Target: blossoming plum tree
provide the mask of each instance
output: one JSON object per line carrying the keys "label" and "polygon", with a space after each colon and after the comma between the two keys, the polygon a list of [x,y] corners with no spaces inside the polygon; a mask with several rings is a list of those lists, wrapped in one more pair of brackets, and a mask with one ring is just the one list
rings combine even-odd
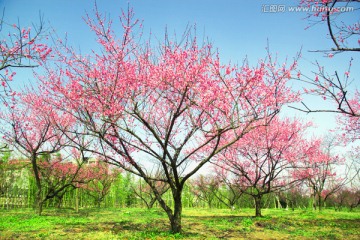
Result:
{"label": "blossoming plum tree", "polygon": [[[345,165],[345,159],[332,153],[334,140],[314,139],[313,138],[312,143],[316,150],[299,164],[296,170],[296,175],[301,176],[305,180],[305,184],[311,188],[313,199],[313,206],[315,210],[317,207],[320,212],[325,201],[331,196],[343,188],[353,177],[349,177],[349,169],[338,168]],[[340,174],[339,172],[344,172]]]}
{"label": "blossoming plum tree", "polygon": [[59,151],[65,144],[65,140],[61,131],[58,131],[54,123],[56,121],[58,125],[68,126],[72,121],[64,115],[60,116],[47,104],[43,97],[31,92],[22,94],[19,94],[13,98],[11,105],[6,111],[1,112],[0,116],[7,124],[2,126],[1,131],[4,137],[3,138],[9,145],[13,146],[30,160],[37,188],[36,199],[36,204],[37,213],[41,215],[42,209],[42,193],[41,174],[39,170],[38,160],[39,156],[52,154]]}
{"label": "blossoming plum tree", "polygon": [[[39,157],[37,162],[38,170],[40,174],[40,179],[42,187],[42,193],[39,205],[43,205],[46,201],[53,198],[57,199],[57,206],[60,207],[64,196],[67,191],[78,188],[88,183],[98,176],[98,175],[93,174],[84,167],[84,161],[74,161],[74,159],[69,160],[63,159],[60,153],[54,155],[44,154]],[[96,171],[98,169],[93,167],[92,171]]]}
{"label": "blossoming plum tree", "polygon": [[247,134],[241,139],[218,155],[215,164],[219,170],[228,173],[228,178],[236,180],[242,192],[253,197],[255,204],[255,216],[261,216],[262,197],[267,194],[274,192],[284,191],[290,187],[292,187],[302,179],[297,176],[291,177],[292,170],[312,151],[312,147],[307,143],[303,137],[305,129],[310,125],[309,123],[303,124],[298,120],[292,120],[288,119],[280,120],[277,116],[267,125],[258,127]]}
{"label": "blossoming plum tree", "polygon": [[[268,124],[284,104],[297,100],[298,95],[290,90],[286,85],[296,64],[278,66],[277,61],[269,55],[266,60],[260,60],[257,67],[225,65],[221,64],[219,57],[210,44],[199,44],[196,37],[185,36],[180,45],[167,37],[159,48],[154,48],[151,42],[141,44],[137,34],[138,21],[133,19],[133,11],[123,12],[121,19],[123,32],[120,38],[116,37],[110,22],[97,11],[95,19],[87,18],[87,22],[96,35],[102,51],[86,56],[81,56],[70,48],[58,49],[61,64],[56,68],[44,62],[47,72],[46,76],[39,78],[42,82],[43,94],[52,98],[51,106],[70,115],[85,127],[88,136],[95,138],[100,148],[87,149],[99,155],[105,160],[139,176],[151,187],[159,204],[164,210],[169,218],[172,232],[177,233],[181,231],[182,192],[187,180],[216,155],[236,142],[253,129],[259,126]],[[156,186],[157,181],[165,182],[170,188],[174,203],[173,208],[164,201]],[[155,180],[151,170],[159,167],[163,173]]]}

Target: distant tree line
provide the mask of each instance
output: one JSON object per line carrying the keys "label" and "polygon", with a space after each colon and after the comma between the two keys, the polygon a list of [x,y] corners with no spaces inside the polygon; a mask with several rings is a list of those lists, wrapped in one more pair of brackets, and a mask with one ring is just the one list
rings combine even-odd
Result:
{"label": "distant tree line", "polygon": [[[43,157],[41,162],[53,163],[50,168],[43,167],[42,172],[44,176],[42,198],[44,207],[57,208],[71,208],[77,211],[82,208],[91,208],[95,207],[110,208],[140,207],[147,208],[159,207],[154,195],[146,182],[130,173],[117,171],[107,164],[91,159],[82,166],[83,170],[92,168],[90,173],[83,175],[81,181],[74,179],[75,172],[70,170],[75,168],[76,162],[69,162],[64,166],[59,166],[55,164],[60,157],[58,153],[51,162],[49,156]],[[186,185],[183,194],[183,206],[187,208],[226,208],[237,211],[243,208],[255,208],[255,202],[251,195],[244,193],[240,186],[214,174],[198,175]],[[261,203],[261,208],[273,208],[294,210],[299,209],[312,209],[320,204],[324,207],[333,209],[337,211],[347,209],[351,211],[360,205],[360,189],[344,186],[319,203],[317,198],[313,198],[312,188],[304,182],[291,189],[273,192],[264,196]],[[32,171],[29,167],[29,161],[24,159],[20,160],[12,160],[9,153],[3,153],[0,162],[0,208],[5,209],[34,207],[37,189]],[[169,188],[166,184],[158,184],[159,190],[169,205],[173,204]],[[254,189],[246,189],[250,192],[257,191]],[[327,190],[321,195],[326,197]],[[68,171],[61,171],[65,166]]]}

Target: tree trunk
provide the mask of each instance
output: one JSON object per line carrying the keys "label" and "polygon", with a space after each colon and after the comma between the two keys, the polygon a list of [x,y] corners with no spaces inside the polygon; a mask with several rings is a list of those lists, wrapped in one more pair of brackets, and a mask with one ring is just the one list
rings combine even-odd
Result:
{"label": "tree trunk", "polygon": [[37,197],[36,212],[39,216],[41,216],[43,208],[43,203],[41,199],[41,195],[40,193],[40,198]]}
{"label": "tree trunk", "polygon": [[77,214],[79,211],[79,199],[78,188],[76,188],[75,191],[75,210]]}
{"label": "tree trunk", "polygon": [[260,217],[262,216],[261,213],[261,202],[262,196],[260,195],[255,195],[257,196],[252,196],[254,197],[255,205],[255,215],[256,217]]}
{"label": "tree trunk", "polygon": [[181,223],[182,205],[181,192],[174,195],[174,212],[172,216],[170,218],[171,228],[171,232],[174,233],[180,233],[181,231],[181,227],[182,227]]}
{"label": "tree trunk", "polygon": [[174,202],[174,211],[167,205],[158,192],[154,191],[156,198],[160,205],[167,214],[168,217],[170,221],[170,230],[173,234],[180,233],[181,231],[181,222],[182,204],[182,200],[181,196],[182,190],[172,189],[172,193]]}
{"label": "tree trunk", "polygon": [[42,197],[42,191],[40,175],[38,170],[37,161],[37,156],[36,154],[32,154],[31,157],[32,168],[34,173],[35,181],[37,189],[35,200],[35,204],[36,212],[39,215],[43,214],[42,213],[42,209],[43,203],[41,199]]}
{"label": "tree trunk", "polygon": [[322,201],[321,196],[322,195],[318,194],[318,210],[321,211],[322,209]]}
{"label": "tree trunk", "polygon": [[154,185],[149,179],[145,178],[144,179],[150,186],[159,204],[163,209],[166,213],[170,221],[170,230],[173,234],[180,233],[182,229],[181,223],[182,205],[182,197],[183,185],[179,184],[176,186],[171,186],[171,189],[174,211],[169,207],[163,199],[161,194]]}
{"label": "tree trunk", "polygon": [[316,210],[317,208],[317,203],[316,194],[314,194],[313,199],[313,203],[312,204],[313,206],[313,210]]}

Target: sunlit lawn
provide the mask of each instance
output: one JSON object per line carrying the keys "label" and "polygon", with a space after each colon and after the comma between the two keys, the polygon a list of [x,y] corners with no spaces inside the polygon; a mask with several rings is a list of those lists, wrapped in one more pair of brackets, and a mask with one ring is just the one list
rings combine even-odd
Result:
{"label": "sunlit lawn", "polygon": [[214,209],[184,209],[183,216],[183,234],[171,235],[168,231],[169,226],[166,216],[161,209],[154,209],[150,210],[135,208],[127,208],[123,209],[83,209],[76,213],[72,210],[45,209],[44,216],[36,216],[31,209],[0,210],[0,239],[348,239],[360,239],[360,211],[355,212],[327,210],[320,213],[309,210],[308,211],[300,210],[290,211],[271,209],[263,209],[263,218],[256,218],[252,217],[254,210],[248,209],[235,211]]}

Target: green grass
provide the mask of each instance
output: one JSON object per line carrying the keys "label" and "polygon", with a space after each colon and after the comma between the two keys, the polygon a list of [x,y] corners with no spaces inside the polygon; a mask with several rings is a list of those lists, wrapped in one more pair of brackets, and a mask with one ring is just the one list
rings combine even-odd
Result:
{"label": "green grass", "polygon": [[246,209],[239,211],[212,209],[184,209],[183,216],[183,234],[170,235],[167,217],[161,209],[155,209],[149,210],[132,208],[130,209],[83,209],[78,213],[68,209],[64,210],[46,209],[43,216],[38,216],[30,209],[0,210],[0,239],[348,239],[360,239],[360,212],[336,212],[332,210],[324,210],[323,212],[305,211],[300,210],[290,211],[271,209],[263,209],[264,217],[258,218],[252,217],[254,209]]}

